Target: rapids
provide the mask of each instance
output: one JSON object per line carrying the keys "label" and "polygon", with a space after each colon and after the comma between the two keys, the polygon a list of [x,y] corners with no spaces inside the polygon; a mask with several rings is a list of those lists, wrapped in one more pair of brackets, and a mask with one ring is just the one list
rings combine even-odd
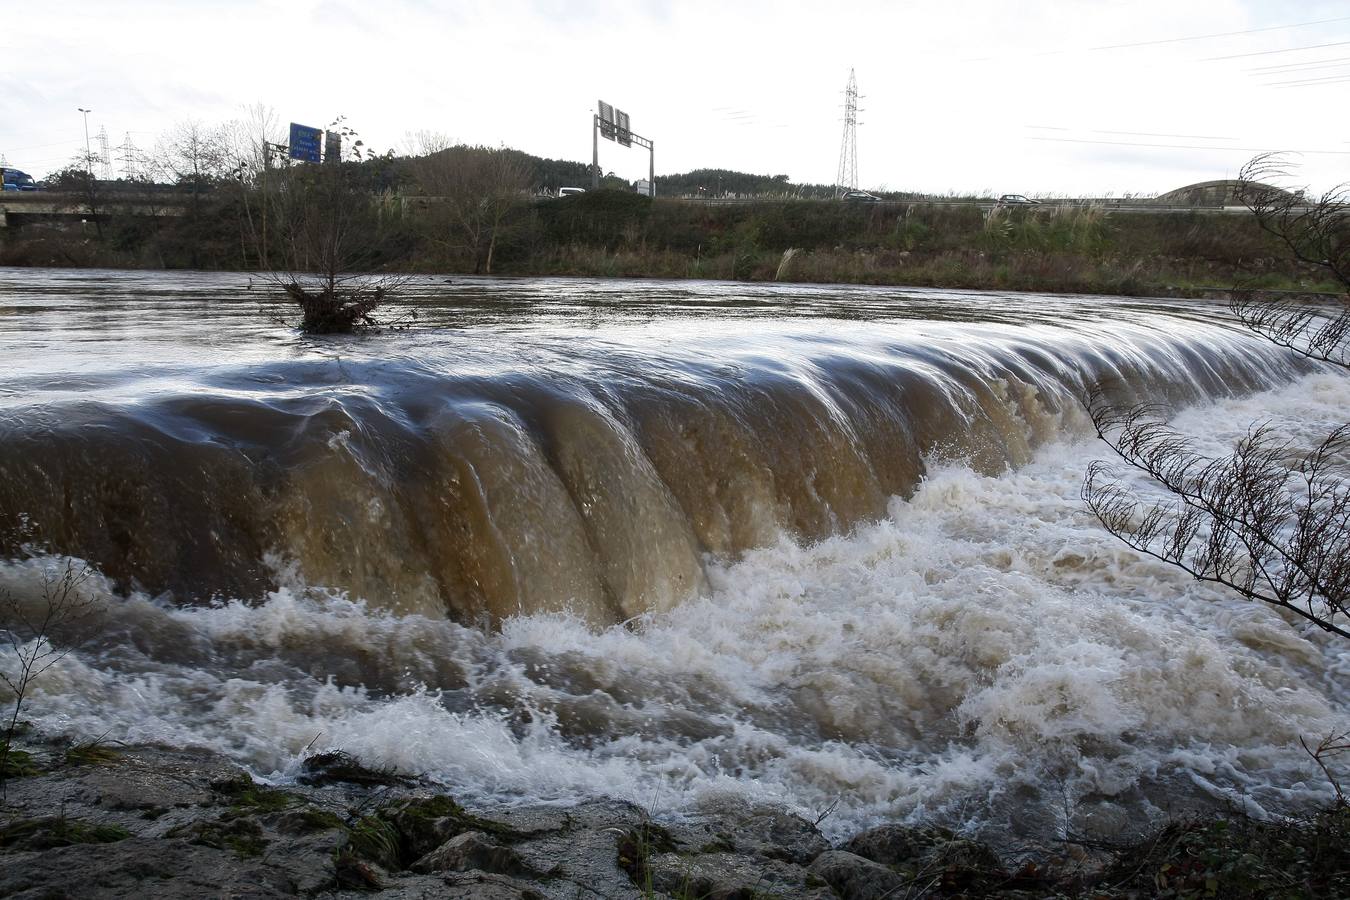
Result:
{"label": "rapids", "polygon": [[1170,812],[1236,800],[1259,814],[1325,801],[1329,791],[1297,743],[1347,724],[1350,652],[1321,634],[1131,552],[1097,527],[1077,497],[1086,463],[1102,455],[1076,399],[1089,382],[1103,381],[1119,399],[1169,402],[1201,446],[1220,452],[1257,419],[1308,441],[1346,416],[1348,386],[1233,326],[1220,304],[924,290],[699,283],[424,278],[391,315],[417,313],[415,328],[348,339],[306,339],[283,327],[237,275],[0,270],[0,553],[0,590],[37,605],[44,573],[72,558],[93,573],[81,589],[101,602],[97,630],[39,684],[30,713],[46,731],[211,747],[272,778],[288,778],[307,747],[337,747],[444,782],[467,800],[511,802],[617,795],[673,816],[726,793],[786,804],[838,834],[881,819],[930,817],[1003,838],[1135,828]]}

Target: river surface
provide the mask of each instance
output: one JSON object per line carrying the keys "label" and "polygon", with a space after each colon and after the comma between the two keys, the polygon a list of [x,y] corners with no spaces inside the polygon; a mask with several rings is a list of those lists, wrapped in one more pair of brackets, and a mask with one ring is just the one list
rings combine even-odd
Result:
{"label": "river surface", "polygon": [[245,275],[0,269],[0,559],[0,588],[31,613],[53,575],[73,566],[95,615],[58,638],[73,650],[37,684],[28,714],[46,732],[215,748],[268,779],[287,780],[308,749],[334,747],[441,782],[468,802],[572,802],[591,796],[623,797],[668,817],[729,797],[784,803],[838,836],[882,820],[941,821],[1007,844],[1065,833],[1113,835],[1186,810],[1237,803],[1256,813],[1296,811],[1331,795],[1298,744],[1348,724],[1350,654],[1343,642],[1134,553],[1099,528],[1078,497],[1085,466],[1104,455],[1076,398],[1099,382],[1120,402],[1166,402],[1201,450],[1221,454],[1257,420],[1309,446],[1347,415],[1350,384],[1236,328],[1219,303],[883,288],[644,281],[416,279],[387,314],[410,327],[351,338],[302,338]]}

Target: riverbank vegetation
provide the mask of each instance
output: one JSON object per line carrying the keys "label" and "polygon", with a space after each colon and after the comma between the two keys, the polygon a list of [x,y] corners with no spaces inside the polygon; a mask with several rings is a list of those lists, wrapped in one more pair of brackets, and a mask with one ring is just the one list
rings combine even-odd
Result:
{"label": "riverbank vegetation", "polygon": [[[99,189],[99,233],[89,223],[33,223],[0,230],[0,265],[65,266],[270,271],[297,248],[284,218],[312,188],[316,169],[339,170],[353,200],[351,271],[648,277],[873,284],[1140,295],[1196,296],[1240,282],[1256,288],[1296,291],[1333,290],[1336,283],[1314,264],[1282,254],[1279,241],[1249,215],[1198,211],[1125,212],[1098,205],[1014,208],[895,195],[884,203],[848,203],[825,198],[818,186],[789,184],[785,177],[706,170],[658,179],[657,199],[614,187],[563,198],[546,196],[561,186],[588,184],[586,165],[539,158],[504,148],[453,146],[439,137],[419,135],[409,155],[369,155],[332,164],[281,164],[266,139],[267,127],[254,123],[228,139],[204,140],[199,130],[170,143],[164,177],[173,187],[155,189],[175,216],[144,215],[148,184],[108,183]],[[697,199],[705,184],[753,194],[733,202]]]}

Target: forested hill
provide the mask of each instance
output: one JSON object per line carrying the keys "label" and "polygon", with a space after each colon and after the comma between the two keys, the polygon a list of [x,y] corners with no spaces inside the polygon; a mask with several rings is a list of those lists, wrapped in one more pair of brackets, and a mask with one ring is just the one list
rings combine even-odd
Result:
{"label": "forested hill", "polygon": [[[818,199],[834,196],[833,185],[801,184],[791,182],[788,175],[763,175],[723,169],[696,169],[686,173],[657,176],[657,195],[668,197],[759,197]],[[588,162],[542,158],[518,151],[512,151],[536,173],[538,189],[552,193],[565,186],[590,187],[591,182]],[[606,185],[612,187],[632,187],[627,181],[607,177]]]}

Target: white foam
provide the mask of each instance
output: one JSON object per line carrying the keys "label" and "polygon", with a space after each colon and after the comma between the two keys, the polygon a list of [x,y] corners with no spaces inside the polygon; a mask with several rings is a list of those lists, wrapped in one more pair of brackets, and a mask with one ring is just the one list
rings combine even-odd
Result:
{"label": "white foam", "polygon": [[[515,618],[492,636],[447,622],[374,613],[359,602],[304,585],[297,572],[258,603],[178,610],[143,597],[108,600],[107,632],[42,677],[29,712],[48,731],[212,747],[275,779],[291,776],[306,748],[342,747],[364,758],[438,780],[469,800],[568,802],[597,795],[622,797],[669,814],[727,794],[783,803],[813,818],[838,801],[824,825],[838,835],[883,818],[927,816],[997,834],[1158,816],[1173,802],[1238,798],[1252,810],[1279,811],[1328,799],[1328,788],[1297,743],[1348,725],[1350,647],[1266,606],[1242,601],[1128,549],[1098,528],[1078,497],[1084,467],[1106,448],[1084,439],[1044,445],[1025,467],[991,478],[958,463],[938,464],[910,501],[893,500],[886,520],[807,547],[786,538],[730,564],[710,564],[711,593],[668,612],[598,632],[566,614]],[[1318,374],[1284,389],[1183,412],[1177,424],[1219,453],[1253,420],[1268,419],[1300,441],[1341,420],[1350,394],[1344,379]],[[0,566],[0,585],[31,591],[36,562]]]}

